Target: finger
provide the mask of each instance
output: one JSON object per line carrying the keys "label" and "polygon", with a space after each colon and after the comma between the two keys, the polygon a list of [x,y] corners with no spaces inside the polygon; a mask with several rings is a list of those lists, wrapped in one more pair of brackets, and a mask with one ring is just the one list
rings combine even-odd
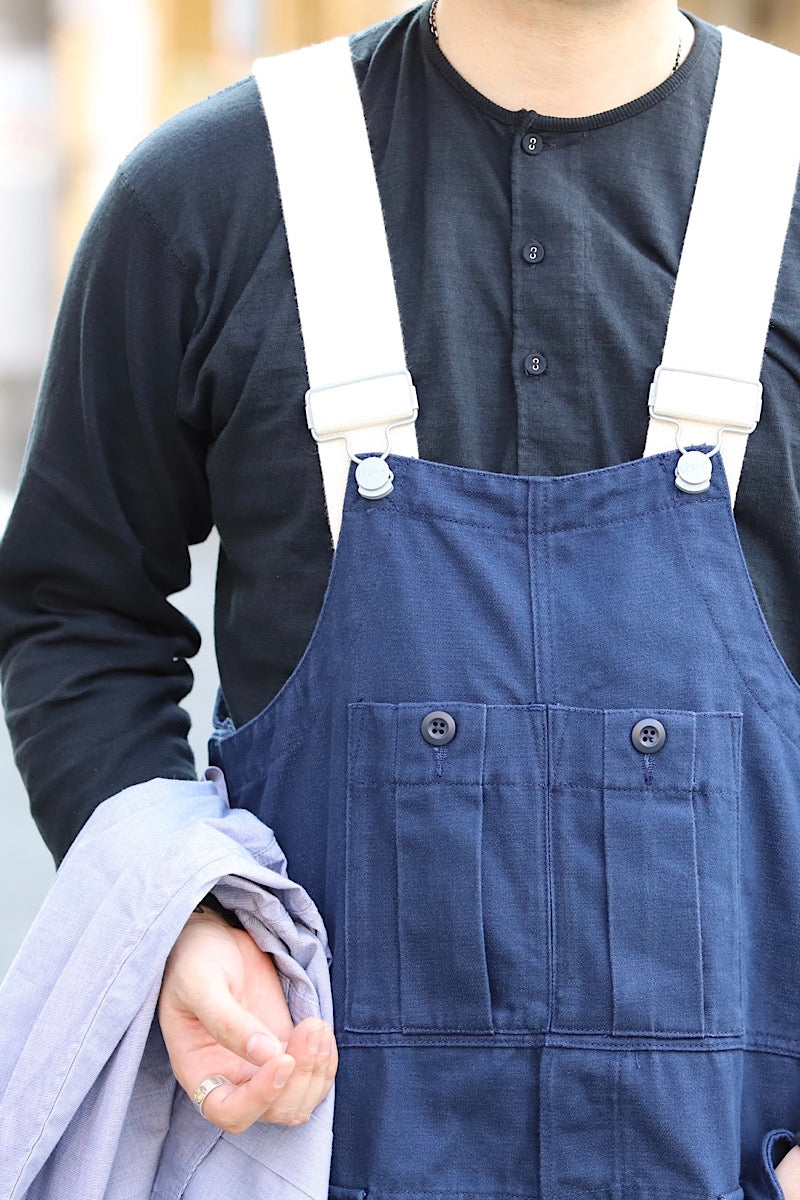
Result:
{"label": "finger", "polygon": [[203,1116],[228,1133],[241,1133],[252,1125],[275,1103],[294,1073],[295,1061],[290,1055],[282,1054],[256,1072],[252,1078],[238,1085],[222,1085],[210,1092],[203,1105]]}
{"label": "finger", "polygon": [[331,1027],[323,1022],[309,1020],[298,1026],[292,1037],[297,1059],[286,1053],[258,1071],[251,1079],[236,1086],[221,1086],[210,1093],[204,1105],[204,1116],[227,1132],[236,1133],[248,1128],[256,1121],[295,1126],[306,1122],[315,1108],[329,1091],[336,1071],[338,1056]]}
{"label": "finger", "polygon": [[234,998],[222,980],[208,980],[206,988],[194,1005],[196,1017],[216,1042],[237,1055],[260,1066],[282,1054],[283,1046],[273,1032]]}
{"label": "finger", "polygon": [[261,1121],[289,1125],[297,1125],[305,1122],[330,1089],[338,1062],[332,1028],[326,1023],[310,1019],[295,1028],[288,1048],[295,1058],[295,1067],[290,1080],[280,1095],[261,1117]]}
{"label": "finger", "polygon": [[[308,1028],[305,1040],[305,1055],[313,1061],[313,1070],[309,1079],[309,1089],[315,1091],[315,1097],[309,1108],[309,1113],[329,1089],[335,1075],[338,1064],[338,1052],[332,1027],[326,1021],[310,1026],[305,1022],[296,1027],[295,1036],[299,1036],[305,1024]],[[291,1038],[292,1045],[286,1049],[300,1062],[301,1057]]]}
{"label": "finger", "polygon": [[334,1080],[338,1064],[338,1054],[333,1031],[329,1026],[324,1026],[320,1040],[320,1047],[314,1062],[314,1067],[301,1108],[301,1118],[306,1121],[329,1092]]}

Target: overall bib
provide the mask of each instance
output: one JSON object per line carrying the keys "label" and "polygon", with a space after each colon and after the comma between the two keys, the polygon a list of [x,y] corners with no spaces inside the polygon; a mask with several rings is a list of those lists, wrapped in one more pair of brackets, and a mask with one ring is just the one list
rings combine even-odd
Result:
{"label": "overall bib", "polygon": [[[753,195],[730,167],[731,129],[762,118],[734,111],[741,77],[791,92],[797,112],[798,71],[790,57],[725,33],[721,72],[662,364],[651,393],[652,437],[642,460],[562,478],[504,476],[416,459],[414,397],[407,374],[366,136],[345,42],[256,65],[276,156],[309,369],[308,421],[319,441],[334,540],[345,486],[342,522],[325,602],[306,654],[277,697],[251,722],[235,730],[221,711],[211,750],[235,805],[248,807],[275,831],[295,878],[318,903],[330,935],[336,1033],[340,1050],[331,1187],[335,1200],[524,1197],[528,1200],[699,1200],[780,1197],[771,1159],[800,1117],[800,693],[769,635],[741,553],[730,504],[747,437],[758,417],[760,364],[798,161],[771,146]],[[346,127],[360,150],[332,150],[347,195],[310,198],[303,169],[325,178],[316,151],[294,169],[288,147],[307,114],[321,111],[318,88],[345,96],[327,128]],[[746,283],[719,274],[731,235],[756,213],[765,232]],[[352,289],[355,318],[317,222],[328,219],[353,263],[351,235],[373,248]],[[349,455],[374,454],[348,474]]]}

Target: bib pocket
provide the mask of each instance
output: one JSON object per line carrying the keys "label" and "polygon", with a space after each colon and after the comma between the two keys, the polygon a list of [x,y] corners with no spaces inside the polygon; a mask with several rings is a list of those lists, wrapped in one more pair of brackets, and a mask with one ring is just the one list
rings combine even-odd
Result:
{"label": "bib pocket", "polygon": [[546,841],[546,759],[545,710],[539,706],[499,706],[437,700],[425,703],[349,705],[346,897],[346,972],[345,1027],[354,1032],[473,1035],[546,1029],[549,975],[548,908]]}
{"label": "bib pocket", "polygon": [[[742,1030],[739,894],[739,773],[741,717],[736,714],[468,704],[435,700],[418,704],[354,704],[349,707],[345,934],[345,1028],[360,1033],[473,1035],[553,1032],[650,1037],[738,1036]],[[648,729],[633,731],[652,722],[664,729],[664,743],[651,751]],[[422,731],[427,721],[434,729],[433,745]]]}
{"label": "bib pocket", "polygon": [[739,771],[741,718],[738,714],[551,708],[550,713],[550,812],[554,921],[554,1030],[664,1037],[737,1036],[742,1030],[739,894]]}

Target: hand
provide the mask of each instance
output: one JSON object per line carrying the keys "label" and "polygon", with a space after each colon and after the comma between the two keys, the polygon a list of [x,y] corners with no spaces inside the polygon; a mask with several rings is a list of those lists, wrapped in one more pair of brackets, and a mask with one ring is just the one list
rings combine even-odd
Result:
{"label": "hand", "polygon": [[775,1172],[786,1200],[800,1200],[800,1147],[795,1146],[788,1151],[775,1169]]}
{"label": "hand", "polygon": [[239,1133],[258,1121],[290,1125],[303,1124],[329,1091],[337,1069],[337,1049],[330,1024],[312,1017],[294,1026],[272,957],[262,952],[247,932],[229,927],[219,915],[207,910],[191,915],[167,960],[158,1007],[159,1018],[170,1061],[177,1080],[190,1095],[205,1078],[219,1073],[232,1081],[211,1091],[203,1105],[203,1115],[226,1132]]}

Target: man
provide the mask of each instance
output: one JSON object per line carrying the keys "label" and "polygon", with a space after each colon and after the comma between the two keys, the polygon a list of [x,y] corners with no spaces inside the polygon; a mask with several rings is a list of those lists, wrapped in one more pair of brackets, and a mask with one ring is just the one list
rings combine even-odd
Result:
{"label": "man", "polygon": [[[216,748],[237,802],[255,808],[287,848],[289,863],[325,914],[334,950],[335,1002],[342,1007],[334,1194],[738,1195],[732,1130],[739,1097],[727,1071],[740,1069],[741,1036],[713,1007],[724,968],[707,900],[681,920],[681,891],[657,899],[657,924],[677,923],[676,956],[702,924],[695,1019],[566,1016],[579,956],[562,977],[555,957],[581,942],[605,946],[627,904],[614,896],[616,853],[614,812],[588,832],[563,801],[550,828],[528,827],[537,800],[500,774],[494,810],[486,808],[482,874],[468,877],[458,904],[435,881],[459,877],[461,843],[447,841],[469,819],[459,808],[437,825],[434,811],[404,809],[442,839],[441,877],[420,835],[387,852],[390,826],[362,824],[387,782],[372,775],[371,737],[383,762],[386,708],[452,695],[465,702],[438,716],[450,741],[432,747],[433,778],[447,780],[483,700],[524,743],[528,705],[564,705],[554,721],[586,720],[646,704],[644,681],[623,692],[599,652],[596,675],[582,692],[561,685],[547,693],[536,643],[535,683],[518,689],[506,678],[528,663],[524,634],[506,617],[515,554],[485,579],[467,650],[458,606],[458,555],[442,540],[440,561],[447,588],[414,614],[450,646],[459,672],[470,652],[480,665],[449,689],[411,653],[408,674],[426,681],[412,697],[400,688],[349,693],[352,774],[348,811],[303,800],[338,752],[320,734],[305,699],[328,702],[295,671],[316,622],[330,568],[330,543],[316,461],[299,402],[308,384],[273,164],[256,90],[251,80],[236,85],[169,123],[124,163],[78,251],[45,379],[29,457],[4,549],[5,702],[35,814],[58,858],[96,805],[124,786],[157,776],[193,778],[182,715],[195,634],[165,599],[187,583],[187,544],[203,539],[213,522],[223,543],[216,611],[222,689],[231,720]],[[441,0],[354,38],[352,47],[383,203],[410,371],[420,398],[421,457],[475,474],[441,477],[443,528],[463,520],[449,493],[484,474],[565,477],[634,461],[646,441],[646,395],[663,343],[721,52],[718,32],[679,13],[672,0]],[[232,1081],[208,1091],[203,1115],[233,1133],[257,1121],[306,1121],[331,1085],[338,1048],[324,1023],[292,1030],[273,966],[241,932],[208,907],[194,916],[177,942],[161,990],[160,1019],[177,1079],[189,1091],[218,1074]],[[788,668],[800,668],[794,619],[799,523],[793,407],[799,378],[800,230],[792,223],[763,367],[767,401],[758,434],[751,438],[736,513],[760,600]],[[376,553],[387,584],[364,585],[360,614],[401,654],[412,626],[382,541]],[[584,878],[588,897],[596,861],[543,869],[547,849],[606,839],[608,897],[583,907],[567,884]],[[677,713],[666,740],[738,706],[716,695],[703,702],[699,684],[668,685],[658,709]],[[409,959],[384,957],[380,878],[399,899],[401,935],[445,958],[441,976]],[[347,614],[340,591],[378,569],[366,534],[313,637],[331,655]],[[238,757],[228,760],[224,734],[258,740],[271,800],[250,800]],[[508,939],[490,873],[509,870],[500,897],[522,901],[527,919]],[[287,723],[324,747],[306,780],[287,739]],[[800,1153],[782,1140],[778,1176],[787,1197],[800,1196]],[[421,921],[409,895],[434,883],[440,920]],[[647,666],[650,623],[660,621],[644,600],[636,661]],[[471,523],[466,555],[502,526]],[[746,1178],[755,1177],[755,1130],[746,1129]],[[759,1075],[760,1103],[790,1085]],[[609,905],[611,932],[591,941],[596,915]],[[645,884],[627,900],[639,917],[652,897]],[[733,842],[719,888],[738,878]],[[302,151],[327,136],[325,111]],[[483,916],[463,914],[487,885]],[[399,981],[399,1018],[383,998]],[[484,921],[490,980],[479,965]],[[377,909],[375,946],[366,937],[370,910]],[[747,231],[730,253],[747,259]],[[584,1072],[579,1045],[599,1060]],[[576,921],[565,943],[556,922]],[[501,838],[491,812],[506,812]],[[546,962],[539,953],[549,937],[555,949]]]}

